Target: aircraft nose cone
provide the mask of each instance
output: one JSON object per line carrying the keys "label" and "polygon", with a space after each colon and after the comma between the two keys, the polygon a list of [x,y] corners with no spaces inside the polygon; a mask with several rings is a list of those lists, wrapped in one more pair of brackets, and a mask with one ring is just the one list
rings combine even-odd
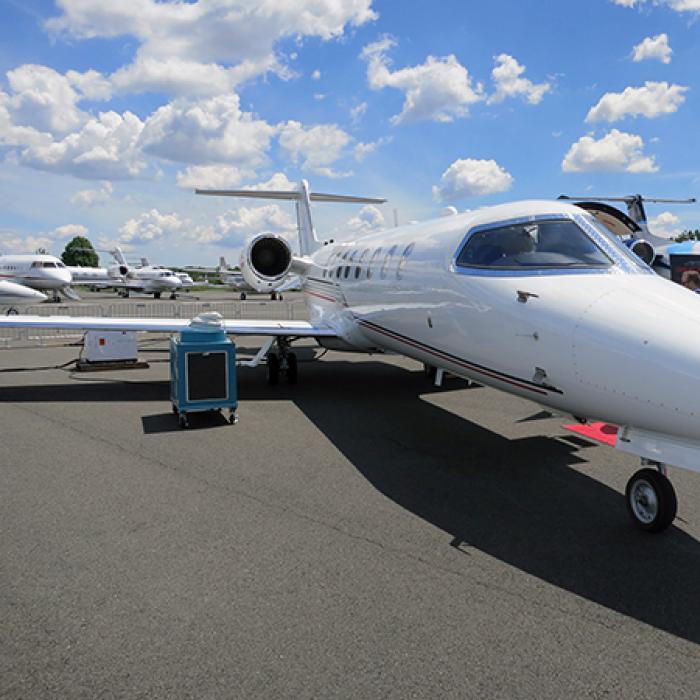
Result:
{"label": "aircraft nose cone", "polygon": [[700,343],[700,297],[679,286],[660,279],[651,279],[637,288],[620,288],[603,295],[585,310],[577,323],[573,339],[573,370],[578,382],[597,394],[601,409],[607,412],[612,421],[685,437],[697,438],[700,427]]}

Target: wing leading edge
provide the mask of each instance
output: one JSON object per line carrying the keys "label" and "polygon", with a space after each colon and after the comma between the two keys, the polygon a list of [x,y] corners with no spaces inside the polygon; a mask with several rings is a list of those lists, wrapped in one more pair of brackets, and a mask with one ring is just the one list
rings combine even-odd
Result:
{"label": "wing leading edge", "polygon": [[[116,318],[12,315],[0,317],[0,328],[21,328],[79,330],[179,332],[188,328],[192,323],[191,319],[141,318]],[[220,324],[227,334],[238,335],[286,336],[307,337],[336,337],[336,332],[328,327],[314,325],[306,321],[256,320],[222,319]]]}

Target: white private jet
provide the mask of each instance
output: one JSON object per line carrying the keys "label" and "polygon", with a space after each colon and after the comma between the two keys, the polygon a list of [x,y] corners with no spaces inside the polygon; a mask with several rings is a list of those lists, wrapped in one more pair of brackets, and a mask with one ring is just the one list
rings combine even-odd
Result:
{"label": "white private jet", "polygon": [[72,275],[61,260],[53,256],[45,254],[19,254],[17,255],[0,255],[0,279],[22,285],[42,292],[49,291],[55,301],[59,301],[59,292],[70,298],[76,298],[70,287],[72,280]]}
{"label": "white private jet", "polygon": [[18,313],[17,307],[40,303],[49,299],[46,295],[30,287],[5,280],[0,280],[0,310],[4,311],[8,314]]}
{"label": "white private jet", "polygon": [[[351,198],[310,193],[304,180],[296,191],[241,194],[297,201],[301,255],[293,257],[287,243],[276,237],[256,241],[269,253],[262,258],[251,252],[251,262],[260,276],[271,279],[290,272],[300,274],[310,311],[310,321],[220,320],[229,334],[270,336],[257,356],[267,353],[268,377],[273,384],[282,372],[294,382],[297,364],[289,345],[297,338],[315,338],[322,346],[346,351],[399,353],[426,364],[533,401],[583,422],[596,419],[618,426],[616,448],[642,458],[643,468],[633,475],[626,486],[626,507],[636,526],[655,533],[668,527],[675,518],[678,501],[666,473],[666,464],[700,472],[700,342],[700,300],[697,295],[658,276],[587,211],[560,201],[526,201],[488,207],[423,223],[399,227],[336,244],[325,244],[317,238],[311,222],[311,201],[359,201]],[[0,326],[181,332],[188,320],[16,316],[0,318]]]}
{"label": "white private jet", "polygon": [[168,293],[171,299],[175,299],[177,291],[186,284],[173,271],[162,267],[149,265],[137,267],[131,266],[126,260],[121,249],[119,247],[108,251],[113,257],[116,264],[110,267],[69,267],[75,283],[87,284],[99,287],[112,287],[118,290],[121,296],[128,297],[131,291],[152,294],[155,299],[160,299],[162,293]]}

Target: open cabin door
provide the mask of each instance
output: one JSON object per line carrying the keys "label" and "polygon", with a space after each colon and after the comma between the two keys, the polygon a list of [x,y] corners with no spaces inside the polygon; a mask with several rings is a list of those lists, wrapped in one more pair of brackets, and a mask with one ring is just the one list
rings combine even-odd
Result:
{"label": "open cabin door", "polygon": [[602,224],[612,232],[618,236],[625,238],[631,236],[636,236],[643,231],[640,226],[631,218],[626,214],[614,207],[601,202],[584,202],[575,202],[575,205],[589,212]]}

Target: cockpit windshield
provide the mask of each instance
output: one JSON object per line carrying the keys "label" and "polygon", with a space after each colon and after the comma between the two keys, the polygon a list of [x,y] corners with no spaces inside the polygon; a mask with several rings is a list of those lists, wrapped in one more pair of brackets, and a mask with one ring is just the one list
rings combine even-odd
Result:
{"label": "cockpit windshield", "polygon": [[456,261],[458,266],[499,270],[546,269],[559,268],[605,268],[614,264],[611,259],[574,221],[567,219],[531,221],[480,230],[471,235],[462,249]]}

